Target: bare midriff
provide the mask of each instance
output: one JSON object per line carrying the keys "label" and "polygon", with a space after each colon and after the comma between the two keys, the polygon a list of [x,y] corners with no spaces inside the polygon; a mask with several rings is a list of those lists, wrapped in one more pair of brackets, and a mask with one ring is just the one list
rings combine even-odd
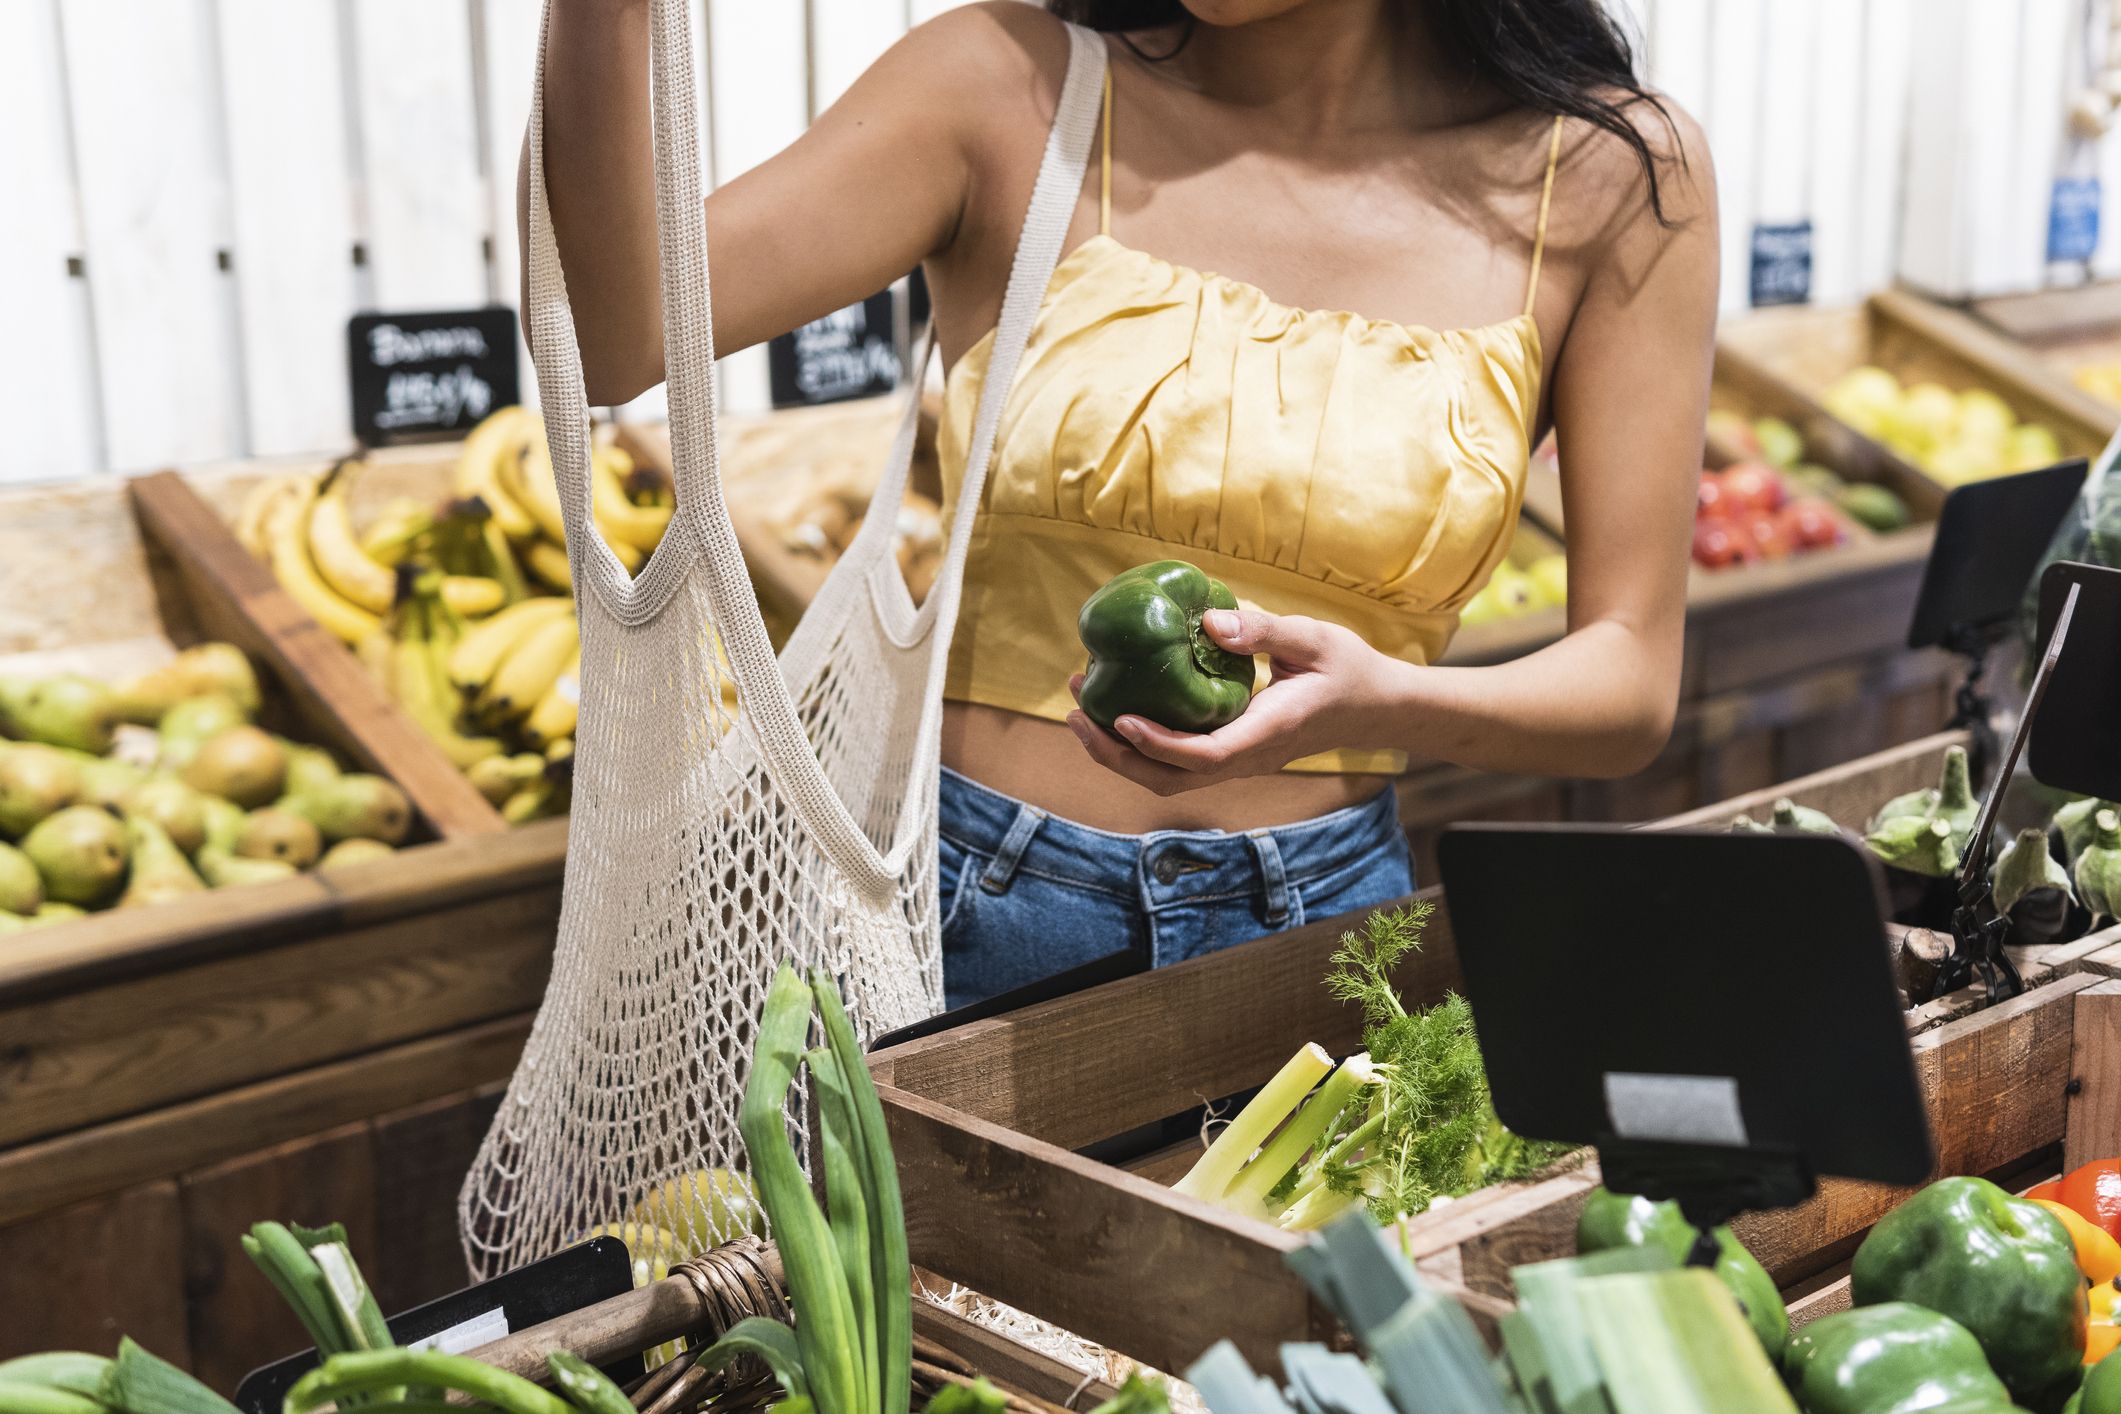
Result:
{"label": "bare midriff", "polygon": [[1391,782],[1379,775],[1283,773],[1224,782],[1166,797],[1157,795],[1094,763],[1067,725],[993,707],[951,701],[946,704],[941,743],[945,764],[981,784],[1072,821],[1116,833],[1141,834],[1161,830],[1247,830],[1296,823],[1371,799]]}

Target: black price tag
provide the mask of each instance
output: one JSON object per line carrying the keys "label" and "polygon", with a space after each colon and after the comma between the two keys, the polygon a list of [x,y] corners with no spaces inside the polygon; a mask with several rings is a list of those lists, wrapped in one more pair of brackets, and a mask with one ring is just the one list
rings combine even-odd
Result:
{"label": "black price tag", "polygon": [[1952,488],[1943,505],[1909,629],[1908,644],[1912,649],[1940,645],[1963,651],[2002,632],[2017,615],[2026,590],[2065,515],[2077,501],[2088,467],[2081,458],[2044,469],[1986,479]]}
{"label": "black price tag", "polygon": [[516,312],[502,305],[476,310],[354,316],[348,323],[349,364],[354,435],[364,447],[403,441],[462,435],[492,411],[520,401]]}
{"label": "black price tag", "polygon": [[1754,307],[1804,303],[1809,299],[1812,270],[1812,223],[1808,219],[1800,222],[1777,224],[1760,223],[1753,226],[1750,255],[1750,302]]}
{"label": "black price tag", "polygon": [[2078,596],[2052,677],[2030,723],[2029,770],[2045,786],[2108,800],[2121,799],[2121,733],[2114,728],[2121,715],[2121,570],[2064,560],[2046,567],[2039,586],[2039,643],[2049,645],[2073,587]]}
{"label": "black price tag", "polygon": [[896,340],[893,292],[887,289],[768,342],[771,401],[776,408],[818,405],[889,392],[899,384],[903,366]]}

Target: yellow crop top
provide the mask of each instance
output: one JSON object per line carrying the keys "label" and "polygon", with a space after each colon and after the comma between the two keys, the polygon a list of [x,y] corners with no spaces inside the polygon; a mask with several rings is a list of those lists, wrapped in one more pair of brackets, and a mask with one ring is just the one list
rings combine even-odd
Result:
{"label": "yellow crop top", "polygon": [[[1382,652],[1422,665],[1442,654],[1462,609],[1503,559],[1519,515],[1542,374],[1540,334],[1532,313],[1562,127],[1555,119],[1523,313],[1499,324],[1445,331],[1277,304],[1255,286],[1175,265],[1112,239],[1110,227],[1110,74],[1103,96],[1100,231],[1062,258],[1049,283],[998,426],[992,464],[973,528],[944,695],[1060,721],[1075,707],[1066,682],[1085,660],[1075,624],[1081,602],[1115,573],[1158,558],[1185,558],[1226,583],[1242,603],[1280,614],[1304,614],[1345,624]],[[938,444],[948,525],[993,344],[991,332],[960,358],[947,377]],[[1291,770],[1395,773],[1405,768],[1403,752],[1342,750],[1292,762]]]}

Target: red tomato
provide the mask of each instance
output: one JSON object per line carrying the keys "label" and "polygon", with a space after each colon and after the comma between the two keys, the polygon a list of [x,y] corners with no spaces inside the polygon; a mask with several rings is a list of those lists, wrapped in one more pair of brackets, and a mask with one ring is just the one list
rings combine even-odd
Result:
{"label": "red tomato", "polygon": [[1701,474],[1698,484],[1696,513],[1697,519],[1726,516],[1732,513],[1733,506],[1721,473],[1705,469]]}
{"label": "red tomato", "polygon": [[1776,512],[1756,511],[1739,517],[1738,521],[1747,532],[1761,558],[1773,560],[1787,557],[1797,548]]}
{"label": "red tomato", "polygon": [[1727,468],[1722,477],[1725,491],[1734,502],[1753,509],[1771,511],[1779,508],[1787,498],[1786,486],[1779,474],[1772,467],[1756,462],[1742,462]]}
{"label": "red tomato", "polygon": [[1720,517],[1697,520],[1693,545],[1693,558],[1705,568],[1715,570],[1741,565],[1757,558],[1758,552],[1746,528],[1738,522]]}
{"label": "red tomato", "polygon": [[1785,535],[1797,550],[1810,550],[1837,545],[1845,539],[1845,531],[1839,519],[1829,507],[1815,497],[1788,502],[1776,515]]}

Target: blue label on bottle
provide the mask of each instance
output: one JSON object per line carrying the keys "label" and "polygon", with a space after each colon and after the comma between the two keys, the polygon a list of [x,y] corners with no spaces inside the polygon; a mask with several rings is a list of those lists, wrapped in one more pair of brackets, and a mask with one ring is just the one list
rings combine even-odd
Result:
{"label": "blue label on bottle", "polygon": [[2063,177],[2053,183],[2048,230],[2047,260],[2051,262],[2084,261],[2092,257],[2098,245],[2101,187],[2098,177]]}
{"label": "blue label on bottle", "polygon": [[1757,306],[1805,303],[1809,299],[1812,268],[1812,222],[1808,220],[1792,223],[1757,223],[1752,230],[1750,270],[1750,304]]}

